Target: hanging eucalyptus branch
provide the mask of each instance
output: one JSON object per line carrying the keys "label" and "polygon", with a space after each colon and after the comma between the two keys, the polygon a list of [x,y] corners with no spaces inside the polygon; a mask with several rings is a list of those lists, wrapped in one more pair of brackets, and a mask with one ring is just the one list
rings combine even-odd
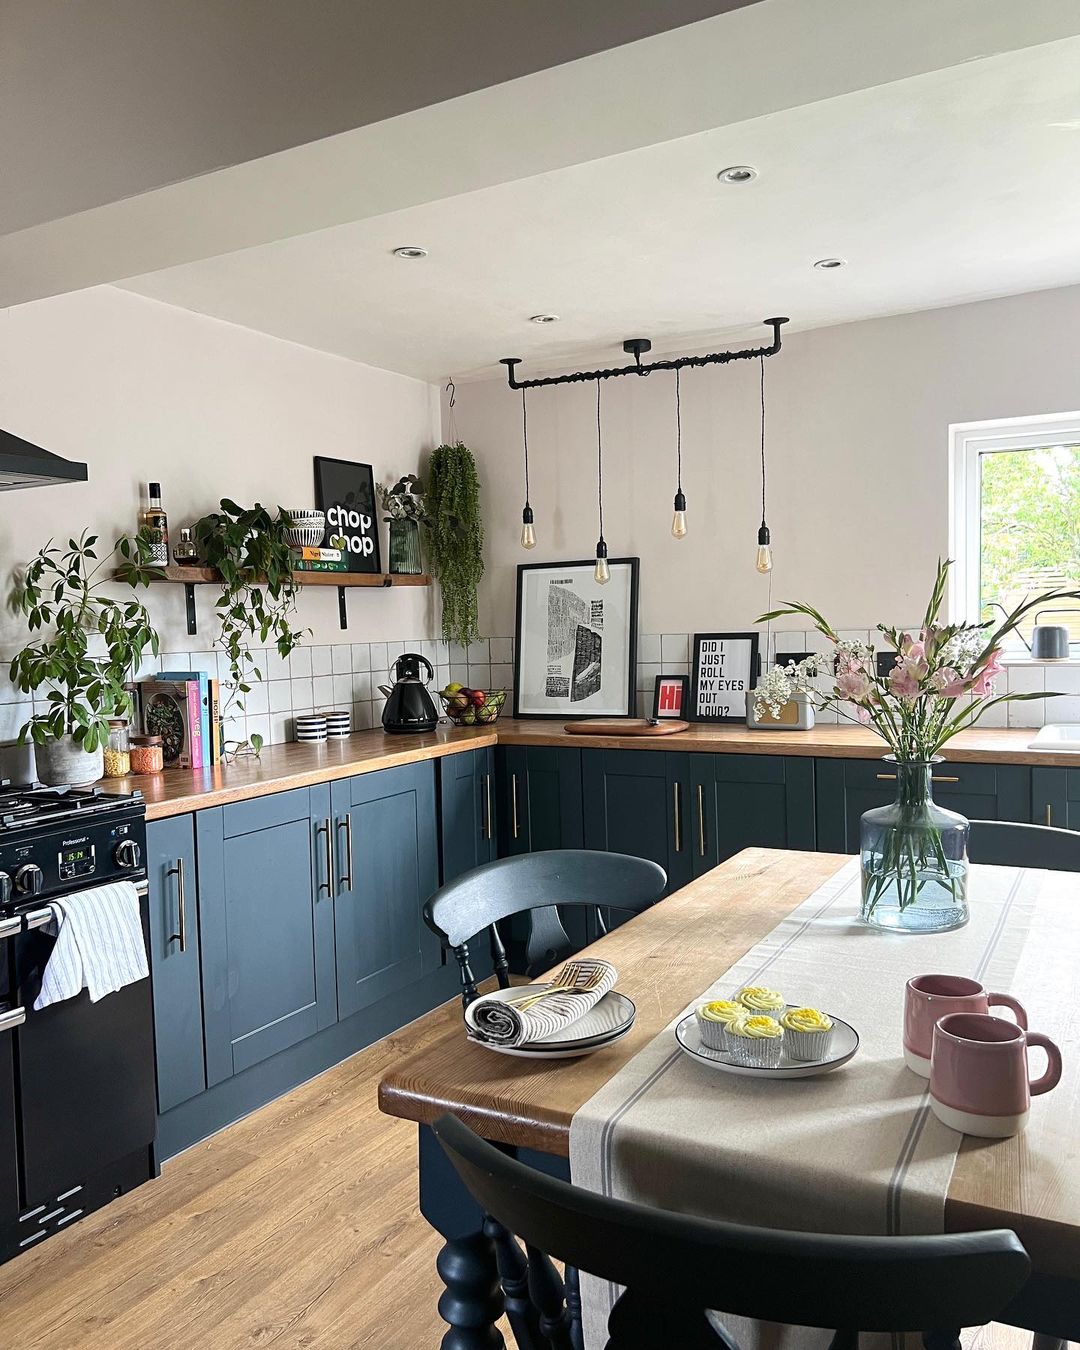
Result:
{"label": "hanging eucalyptus branch", "polygon": [[443,637],[448,641],[457,641],[464,647],[479,637],[477,606],[477,587],[484,570],[482,551],[484,538],[479,499],[479,484],[474,457],[467,447],[459,441],[452,445],[444,444],[434,450],[430,460],[427,497],[429,520],[429,559],[431,571],[441,588]]}
{"label": "hanging eucalyptus branch", "polygon": [[[222,592],[216,603],[220,626],[217,642],[228,658],[230,673],[225,710],[245,711],[244,697],[250,692],[252,681],[265,678],[248,641],[257,637],[262,646],[271,641],[282,659],[300,645],[304,630],[292,626],[298,589],[293,572],[291,551],[287,533],[293,522],[279,507],[276,519],[259,503],[246,510],[229,499],[221,499],[221,510],[202,517],[192,528],[201,561],[221,572]],[[228,742],[225,747],[228,754],[261,752],[263,737],[255,733],[246,742]]]}
{"label": "hanging eucalyptus branch", "polygon": [[[47,710],[31,716],[19,732],[20,744],[31,738],[37,746],[69,736],[83,749],[91,753],[107,742],[109,717],[132,715],[132,698],[125,687],[147,646],[158,655],[158,635],[143,604],[134,597],[119,601],[101,593],[101,588],[116,578],[135,588],[161,578],[164,573],[152,565],[149,536],[123,537],[100,559],[95,547],[99,537],[84,531],[78,540],[69,539],[66,550],[49,541],[16,579],[12,594],[12,609],[27,616],[29,630],[52,629],[52,636],[28,644],[11,660],[10,679],[22,693],[36,693],[48,688]],[[100,637],[105,655],[94,655],[90,647],[93,637]]]}

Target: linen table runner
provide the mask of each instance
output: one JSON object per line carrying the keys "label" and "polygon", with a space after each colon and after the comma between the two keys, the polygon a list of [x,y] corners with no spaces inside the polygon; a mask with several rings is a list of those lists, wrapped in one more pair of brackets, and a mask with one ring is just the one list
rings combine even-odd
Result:
{"label": "linen table runner", "polygon": [[[571,1180],[594,1192],[688,1214],[766,1227],[854,1234],[910,1234],[943,1232],[945,1198],[962,1136],[941,1124],[929,1109],[928,1083],[904,1067],[901,1041],[905,982],[916,974],[944,972],[977,978],[989,989],[1008,989],[1024,945],[1042,873],[1009,868],[973,867],[969,881],[970,922],[951,934],[913,935],[880,932],[858,922],[860,893],[858,861],[853,859],[688,1006],[688,1012],[706,999],[731,996],[744,985],[762,984],[779,990],[789,1002],[821,1008],[850,1022],[860,1035],[860,1049],[848,1066],[817,1078],[769,1082],[726,1074],[694,1062],[679,1050],[672,1033],[678,1017],[578,1110],[570,1127]],[[586,1350],[605,1344],[607,1318],[618,1292],[614,1285],[582,1277]],[[1037,1026],[1039,1009],[1028,1009]]]}

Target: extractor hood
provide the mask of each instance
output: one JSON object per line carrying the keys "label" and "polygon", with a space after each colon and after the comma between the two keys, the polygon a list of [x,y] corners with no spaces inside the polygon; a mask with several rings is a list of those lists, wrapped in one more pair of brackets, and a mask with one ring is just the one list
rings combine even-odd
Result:
{"label": "extractor hood", "polygon": [[0,429],[0,491],[26,488],[44,485],[87,481],[87,464],[67,460],[28,442],[9,432]]}

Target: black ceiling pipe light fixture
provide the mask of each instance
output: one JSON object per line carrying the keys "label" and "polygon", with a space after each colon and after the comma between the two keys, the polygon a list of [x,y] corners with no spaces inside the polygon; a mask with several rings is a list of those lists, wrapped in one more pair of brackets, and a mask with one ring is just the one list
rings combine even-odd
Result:
{"label": "black ceiling pipe light fixture", "polygon": [[522,526],[520,538],[521,547],[526,550],[534,549],[536,542],[534,525],[534,515],[530,501],[529,474],[529,452],[528,445],[526,391],[521,390],[524,461],[524,474],[525,500],[522,515]]}
{"label": "black ceiling pipe light fixture", "polygon": [[760,362],[760,445],[762,516],[757,538],[756,569],[760,574],[767,574],[772,571],[771,535],[766,519],[766,470],[765,447],[765,367],[763,357]]}
{"label": "black ceiling pipe light fixture", "polygon": [[602,385],[598,381],[596,414],[597,422],[597,444],[598,466],[597,473],[599,537],[596,548],[596,561],[594,571],[594,579],[599,584],[606,584],[610,578],[608,559],[608,551],[603,531],[603,467],[601,411],[601,395]]}
{"label": "black ceiling pipe light fixture", "polygon": [[581,382],[597,381],[631,375],[646,376],[656,371],[674,371],[690,367],[699,367],[774,356],[781,351],[780,327],[789,321],[787,317],[775,317],[763,321],[773,332],[772,342],[767,346],[681,357],[647,363],[642,362],[641,357],[651,350],[651,340],[644,338],[631,338],[623,341],[623,351],[634,357],[634,364],[602,370],[582,371],[518,381],[515,370],[521,363],[521,357],[501,358],[500,363],[507,367],[508,384],[511,389],[518,390]]}
{"label": "black ceiling pipe light fixture", "polygon": [[671,530],[672,536],[677,539],[684,538],[687,532],[686,513],[686,501],[682,485],[681,432],[681,413],[680,370],[676,369],[675,375],[677,448],[677,486],[673,504],[674,508]]}

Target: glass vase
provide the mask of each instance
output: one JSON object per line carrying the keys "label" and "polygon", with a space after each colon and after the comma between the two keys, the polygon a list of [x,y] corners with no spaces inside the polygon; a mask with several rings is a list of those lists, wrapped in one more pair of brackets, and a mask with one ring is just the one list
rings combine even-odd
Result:
{"label": "glass vase", "polygon": [[389,573],[397,575],[419,575],[422,571],[418,523],[414,520],[403,519],[389,521]]}
{"label": "glass vase", "polygon": [[897,762],[890,756],[885,760],[895,772],[897,795],[894,803],[865,812],[861,819],[862,920],[868,924],[885,929],[920,933],[949,931],[967,923],[968,838],[969,824],[965,817],[938,806],[933,800],[932,783],[934,761]]}

